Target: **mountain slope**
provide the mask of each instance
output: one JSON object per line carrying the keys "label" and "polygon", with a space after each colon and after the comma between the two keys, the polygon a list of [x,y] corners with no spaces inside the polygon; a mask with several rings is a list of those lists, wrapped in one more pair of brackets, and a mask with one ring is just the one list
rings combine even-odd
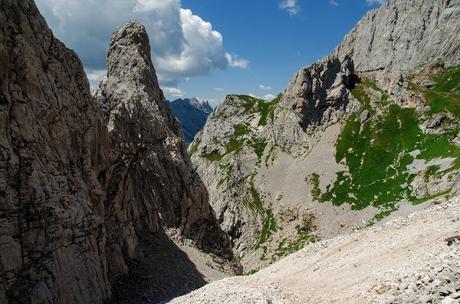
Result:
{"label": "mountain slope", "polygon": [[204,126],[209,115],[213,110],[207,101],[200,101],[195,98],[191,99],[178,99],[167,103],[171,110],[173,115],[180,121],[184,135],[186,143],[192,142],[195,136]]}
{"label": "mountain slope", "polygon": [[[136,274],[136,267],[142,264],[143,258],[162,248],[179,258],[174,263],[184,263],[179,272],[169,276],[156,264],[164,261],[150,260],[150,272],[130,280],[148,278],[159,285],[149,285],[156,292],[151,298],[163,300],[205,284],[202,276],[165,232],[175,231],[175,239],[189,238],[188,244],[219,255],[223,269],[227,259],[232,257],[226,236],[220,230],[208,202],[207,191],[194,171],[188,158],[180,127],[170,113],[158,84],[150,56],[150,47],[145,29],[137,23],[130,23],[115,32],[111,42],[108,60],[108,78],[99,92],[98,102],[93,98],[81,63],[76,54],[54,38],[33,1],[1,0],[0,5],[0,119],[1,123],[0,218],[0,303],[105,303],[120,290],[118,282],[128,274]],[[170,282],[182,279],[182,288],[174,288]],[[186,278],[193,273],[195,282]],[[142,289],[136,296],[144,296]]]}
{"label": "mountain slope", "polygon": [[190,294],[174,300],[171,304],[206,303],[220,303],[227,304],[246,303],[250,304],[267,303],[279,304],[328,303],[458,303],[459,294],[460,266],[458,262],[460,258],[460,200],[456,198],[449,202],[430,207],[404,218],[399,218],[378,227],[368,228],[362,231],[344,235],[312,245],[250,276],[231,278],[212,283]]}
{"label": "mountain slope", "polygon": [[[459,192],[460,131],[458,106],[460,102],[458,93],[460,44],[453,29],[460,26],[460,1],[420,1],[396,0],[368,13],[330,56],[302,69],[293,76],[284,92],[270,103],[247,96],[228,95],[209,118],[206,125],[189,148],[193,163],[208,189],[212,206],[222,227],[232,238],[234,250],[240,257],[246,271],[255,270],[301,248],[307,244],[377,222],[392,214],[404,214],[423,208],[423,204],[437,197]],[[438,84],[429,89],[422,86],[428,80]]]}

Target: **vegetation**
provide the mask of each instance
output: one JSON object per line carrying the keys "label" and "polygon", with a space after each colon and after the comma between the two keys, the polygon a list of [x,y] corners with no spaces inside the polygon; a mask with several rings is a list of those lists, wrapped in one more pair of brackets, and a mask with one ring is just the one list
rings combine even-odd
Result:
{"label": "vegetation", "polygon": [[188,154],[191,158],[198,150],[198,148],[201,143],[201,141],[199,140],[195,140],[197,141],[193,141],[191,145],[189,146],[188,150]]}
{"label": "vegetation", "polygon": [[460,118],[460,66],[456,66],[448,69],[439,75],[433,78],[436,83],[432,89],[422,89],[412,84],[418,90],[423,92],[426,100],[431,109],[431,113],[436,113],[448,111],[455,115],[457,119]]}
{"label": "vegetation", "polygon": [[268,118],[270,118],[272,122],[274,119],[274,112],[276,107],[280,101],[282,97],[282,94],[279,94],[277,97],[270,102],[263,102],[259,103],[259,107],[261,116],[259,122],[259,126],[265,126],[267,123]]}
{"label": "vegetation", "polygon": [[314,222],[315,218],[309,214],[304,214],[301,225],[297,225],[296,228],[297,236],[295,240],[289,240],[285,239],[281,241],[273,257],[282,257],[290,254],[294,252],[298,251],[303,248],[308,244],[319,240],[319,238],[313,234],[312,234],[317,228]]}
{"label": "vegetation", "polygon": [[258,242],[255,246],[255,249],[259,249],[263,247],[262,245],[266,243],[277,230],[277,224],[276,219],[273,214],[272,210],[268,208],[265,208],[260,194],[256,188],[253,180],[251,180],[249,184],[250,188],[249,188],[252,200],[249,203],[249,208],[259,214],[262,218],[262,224]]}
{"label": "vegetation", "polygon": [[282,94],[279,94],[276,98],[269,102],[262,99],[258,99],[251,96],[245,95],[235,95],[246,103],[243,106],[246,112],[260,112],[260,117],[258,125],[261,126],[266,126],[269,117],[272,121],[274,118],[274,111],[276,107],[282,98]]}
{"label": "vegetation", "polygon": [[214,162],[222,160],[222,158],[225,156],[216,151],[214,151],[208,154],[204,154],[201,156],[211,162]]}
{"label": "vegetation", "polygon": [[243,136],[248,134],[252,132],[251,131],[250,127],[246,124],[238,124],[234,126],[234,136],[237,137]]}
{"label": "vegetation", "polygon": [[[451,139],[456,136],[458,130],[451,130],[441,135],[425,134],[419,128],[419,116],[415,109],[407,108],[402,108],[394,104],[388,104],[386,94],[382,94],[382,113],[378,115],[374,113],[369,123],[361,124],[358,118],[360,113],[352,114],[346,122],[337,142],[336,147],[336,161],[345,165],[348,170],[338,173],[336,182],[328,186],[326,191],[322,193],[319,187],[319,175],[315,173],[310,176],[308,181],[312,186],[312,196],[319,201],[330,201],[337,206],[346,203],[350,203],[353,209],[363,209],[370,205],[377,207],[382,211],[372,220],[377,221],[396,210],[395,203],[405,198],[415,203],[420,202],[412,194],[411,183],[415,176],[409,173],[406,167],[414,161],[413,151],[420,151],[417,158],[426,160],[451,157],[457,160],[449,170],[460,169],[460,148],[452,143]],[[369,88],[376,90],[375,84],[368,81],[364,81],[352,91],[353,96],[361,102],[364,109],[371,111],[370,98],[366,92]],[[449,81],[453,76],[445,77],[441,75],[440,79],[446,79],[445,83],[439,82],[442,89],[454,87]],[[426,178],[438,173],[439,167],[433,166],[426,171]]]}

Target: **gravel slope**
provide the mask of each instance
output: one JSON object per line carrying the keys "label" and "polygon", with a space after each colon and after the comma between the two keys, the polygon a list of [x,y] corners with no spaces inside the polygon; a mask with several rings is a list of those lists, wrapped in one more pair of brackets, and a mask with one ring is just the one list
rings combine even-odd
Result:
{"label": "gravel slope", "polygon": [[458,197],[446,202],[432,204],[425,209],[404,217],[395,219],[384,224],[317,243],[306,248],[251,276],[230,278],[212,283],[188,295],[173,300],[170,304],[203,303],[220,303],[224,304],[243,303],[385,303],[438,303],[447,304],[460,302],[460,241],[446,242],[447,239],[460,235],[460,201]]}

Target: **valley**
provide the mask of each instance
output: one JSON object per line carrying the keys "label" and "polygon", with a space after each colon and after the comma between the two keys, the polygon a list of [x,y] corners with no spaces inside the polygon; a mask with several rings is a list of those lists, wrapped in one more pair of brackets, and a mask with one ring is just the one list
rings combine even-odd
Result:
{"label": "valley", "polygon": [[[454,304],[460,302],[460,38],[460,0],[388,0],[371,8],[333,51],[295,72],[281,91],[259,82],[259,94],[232,92],[218,85],[221,75],[209,80],[213,92],[225,93],[223,100],[193,98],[172,100],[171,96],[184,96],[185,92],[172,86],[182,82],[190,93],[203,88],[203,78],[191,85],[191,79],[213,70],[209,65],[253,71],[249,61],[224,50],[222,35],[200,17],[181,7],[181,1],[134,1],[104,45],[104,70],[87,70],[88,48],[81,49],[84,61],[53,34],[79,14],[77,1],[63,15],[59,0],[47,7],[44,0],[0,0],[0,304],[166,303],[395,303],[429,303]],[[302,12],[296,1],[281,3],[276,9],[288,12],[290,18]],[[185,40],[179,57],[165,44],[171,38]],[[49,28],[58,19],[44,18],[42,14],[59,14],[62,27]],[[99,47],[103,40],[98,40],[98,26],[87,40]],[[126,21],[128,15],[156,21],[145,25],[138,21]],[[115,22],[117,16],[106,15],[97,22]],[[167,27],[180,19],[181,29]],[[127,2],[119,2],[115,8],[126,9]]]}

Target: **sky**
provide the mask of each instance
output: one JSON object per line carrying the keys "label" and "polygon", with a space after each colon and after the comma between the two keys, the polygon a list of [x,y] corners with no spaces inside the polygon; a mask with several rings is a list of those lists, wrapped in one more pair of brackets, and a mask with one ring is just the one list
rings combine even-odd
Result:
{"label": "sky", "polygon": [[106,72],[106,54],[111,34],[116,28],[130,20],[138,20],[144,24],[149,34],[152,47],[152,58],[160,81],[160,85],[168,99],[191,97],[207,100],[214,106],[228,94],[245,94],[269,100],[283,91],[292,75],[303,66],[308,65],[327,55],[341,42],[343,38],[368,11],[382,5],[385,0],[77,0],[35,0],[38,6],[55,35],[69,47],[75,50],[82,60],[92,87],[95,88]]}

